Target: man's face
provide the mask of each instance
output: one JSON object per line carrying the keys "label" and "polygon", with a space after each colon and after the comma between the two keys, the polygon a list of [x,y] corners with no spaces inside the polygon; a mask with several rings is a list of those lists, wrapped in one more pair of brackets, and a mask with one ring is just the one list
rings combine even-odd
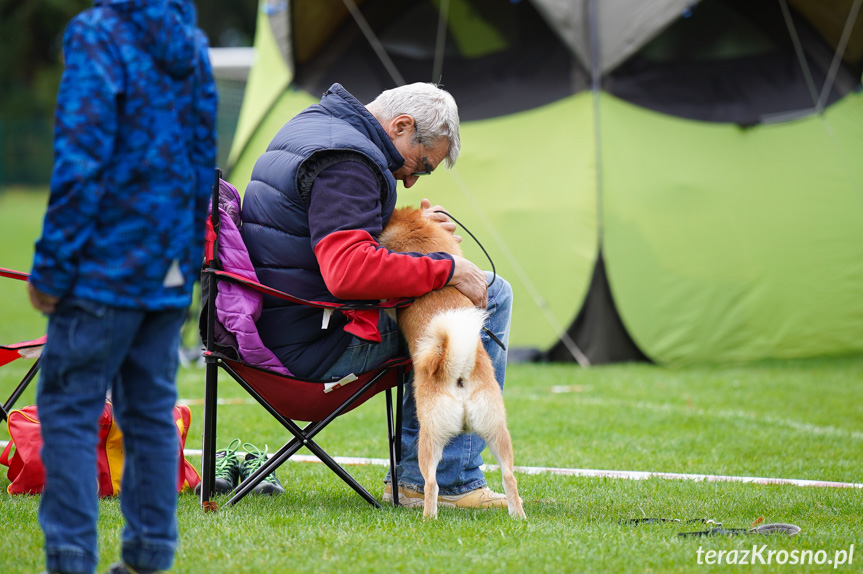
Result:
{"label": "man's face", "polygon": [[[419,132],[412,117],[405,115],[394,119],[387,131],[396,148],[405,159],[404,165],[393,173],[394,178],[402,181],[405,188],[411,188],[421,176],[431,173],[445,158],[448,152],[448,146],[439,143],[435,148],[429,148],[423,141],[421,128]],[[419,143],[415,143],[416,138],[415,133],[420,134]]]}

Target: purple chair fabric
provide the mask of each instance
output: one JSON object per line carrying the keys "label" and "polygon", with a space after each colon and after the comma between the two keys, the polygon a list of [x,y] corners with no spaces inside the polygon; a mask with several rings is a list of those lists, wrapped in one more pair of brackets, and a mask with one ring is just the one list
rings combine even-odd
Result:
{"label": "purple chair fabric", "polygon": [[[219,285],[215,303],[218,321],[233,337],[236,342],[239,355],[244,362],[283,375],[291,375],[289,371],[263,343],[257,330],[256,323],[261,314],[263,295],[253,289],[227,281],[221,281]],[[252,281],[259,282],[250,259],[240,231],[240,197],[236,188],[224,180],[220,180],[220,221],[218,255],[223,269],[241,276]],[[217,335],[217,341],[224,338]]]}

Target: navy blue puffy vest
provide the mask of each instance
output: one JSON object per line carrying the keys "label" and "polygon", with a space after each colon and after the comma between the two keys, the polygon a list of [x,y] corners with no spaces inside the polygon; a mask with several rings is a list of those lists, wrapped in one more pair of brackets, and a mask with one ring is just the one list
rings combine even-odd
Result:
{"label": "navy blue puffy vest", "polygon": [[[317,174],[338,161],[360,161],[370,167],[378,180],[381,191],[382,221],[388,222],[396,203],[396,182],[391,173],[401,159],[382,127],[359,101],[338,84],[334,84],[324,95],[320,103],[309,107],[289,121],[274,137],[267,150],[257,161],[243,199],[243,237],[260,281],[269,286],[311,300],[339,301],[327,290],[312,248],[308,220],[308,193]],[[322,311],[265,296],[262,314],[257,324],[262,340],[295,375],[317,378],[325,372],[345,350],[352,336],[342,329],[347,320],[339,313],[334,313],[327,329],[322,329]]]}

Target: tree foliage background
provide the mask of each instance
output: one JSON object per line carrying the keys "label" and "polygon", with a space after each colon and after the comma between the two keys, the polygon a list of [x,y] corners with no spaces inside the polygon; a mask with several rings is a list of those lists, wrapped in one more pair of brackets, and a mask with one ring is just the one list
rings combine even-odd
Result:
{"label": "tree foliage background", "polygon": [[[0,116],[19,117],[53,112],[57,89],[62,71],[62,43],[64,30],[70,18],[93,5],[92,0],[0,0],[0,37],[3,45],[0,58]],[[253,39],[257,0],[196,0],[199,16],[199,26],[207,33],[212,46],[250,46]]]}
{"label": "tree foliage background", "polygon": [[[46,186],[50,179],[53,153],[54,109],[63,68],[63,34],[69,21],[77,14],[93,5],[93,0],[0,0],[0,193],[8,185]],[[258,0],[195,0],[198,10],[198,24],[210,39],[210,45],[215,47],[252,46]],[[233,129],[229,122],[220,121],[220,153],[224,153]]]}

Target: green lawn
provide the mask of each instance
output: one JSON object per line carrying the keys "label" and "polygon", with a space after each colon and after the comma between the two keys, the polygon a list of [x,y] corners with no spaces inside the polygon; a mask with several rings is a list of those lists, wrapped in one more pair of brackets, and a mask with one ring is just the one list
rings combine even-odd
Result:
{"label": "green lawn", "polygon": [[[642,481],[517,473],[528,521],[513,521],[503,512],[441,510],[439,521],[423,522],[420,511],[372,508],[320,464],[290,462],[277,473],[288,491],[277,498],[248,498],[235,507],[204,515],[193,496],[180,496],[181,540],[174,571],[187,573],[258,572],[661,572],[726,571],[734,567],[702,565],[710,551],[742,551],[766,545],[760,556],[776,553],[772,566],[757,566],[755,571],[810,572],[833,570],[832,564],[805,566],[774,563],[805,550],[827,561],[855,546],[853,565],[842,564],[837,571],[863,571],[863,490],[652,479]],[[860,463],[863,453],[863,355],[738,365],[694,366],[676,369],[644,365],[621,365],[583,369],[573,365],[512,365],[508,372],[506,398],[517,465],[793,478],[861,483]],[[40,572],[42,535],[36,520],[38,497],[0,495],[0,560],[9,573]],[[333,455],[384,458],[386,453],[383,399],[376,397],[320,434],[319,443]],[[0,244],[0,266],[27,270],[46,196],[0,192],[0,228],[17,239]],[[284,442],[286,433],[258,406],[240,401],[220,407],[218,444],[224,447],[234,436],[274,451]],[[628,525],[620,521],[643,517],[709,518],[735,529],[757,521],[794,523],[803,529],[795,538],[753,536],[682,539],[677,532],[704,529],[701,525],[662,524]],[[45,322],[26,305],[22,285],[0,280],[0,341],[10,341],[41,334]],[[204,371],[190,366],[179,374],[180,397],[192,403],[193,423],[187,448],[200,448]],[[103,500],[100,536],[103,568],[116,559],[122,519],[117,499]],[[383,466],[354,466],[349,470],[375,494],[382,492]],[[5,398],[29,365],[14,363],[0,369],[0,398]],[[244,397],[239,387],[225,377],[220,387],[221,397]],[[500,472],[488,472],[489,484],[500,489]],[[34,402],[32,387],[17,405]]]}

